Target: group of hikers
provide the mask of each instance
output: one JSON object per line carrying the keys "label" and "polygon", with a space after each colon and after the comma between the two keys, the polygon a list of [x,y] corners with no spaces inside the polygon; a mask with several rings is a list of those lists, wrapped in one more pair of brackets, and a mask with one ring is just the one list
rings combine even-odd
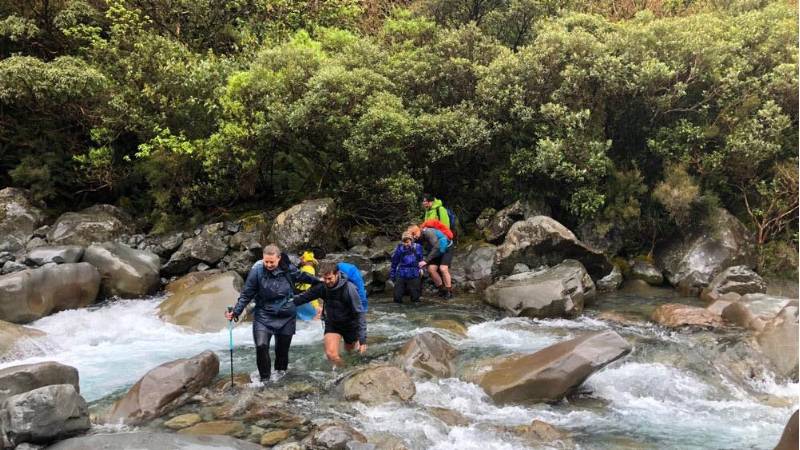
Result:
{"label": "group of hikers", "polygon": [[[349,263],[317,262],[312,252],[305,252],[301,255],[299,268],[291,263],[278,246],[270,244],[264,247],[262,260],[255,263],[251,269],[235,306],[225,313],[226,320],[238,321],[249,303],[255,302],[253,313],[253,334],[258,372],[261,382],[276,381],[284,375],[289,363],[289,351],[295,330],[298,313],[312,305],[311,314],[304,313],[306,319],[314,318],[322,320],[324,327],[324,348],[327,359],[337,368],[345,365],[338,351],[342,340],[348,353],[354,351],[364,354],[367,349],[367,295],[357,267]],[[421,225],[412,225],[403,233],[391,259],[390,279],[394,281],[394,302],[401,303],[405,294],[417,303],[421,298],[423,270],[427,270],[441,297],[448,299],[452,297],[452,283],[449,268],[452,258],[454,235],[450,228],[456,222],[452,213],[439,200],[425,193],[421,202],[426,211]],[[269,348],[273,335],[275,339],[275,361],[273,374]]]}

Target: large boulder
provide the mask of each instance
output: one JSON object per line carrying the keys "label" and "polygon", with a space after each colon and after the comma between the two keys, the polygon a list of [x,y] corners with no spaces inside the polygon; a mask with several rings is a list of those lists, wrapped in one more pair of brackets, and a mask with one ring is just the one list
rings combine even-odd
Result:
{"label": "large boulder", "polygon": [[113,406],[107,420],[111,423],[121,422],[127,424],[139,424],[161,416],[180,406],[201,389],[209,385],[219,373],[219,359],[213,351],[206,351],[190,358],[180,359],[163,364],[149,371],[120,399]]}
{"label": "large boulder", "polygon": [[295,253],[313,247],[319,247],[326,251],[330,251],[335,247],[338,240],[335,226],[333,224],[335,213],[334,199],[329,198],[320,198],[322,199],[307,200],[280,213],[276,218],[269,233],[268,242],[277,244],[283,251]]}
{"label": "large boulder", "polygon": [[764,328],[756,337],[761,352],[771,361],[774,371],[779,377],[789,379],[797,383],[798,377],[798,338],[798,303],[795,301],[790,303],[781,310],[778,315],[766,324]]}
{"label": "large boulder", "polygon": [[596,294],[595,285],[581,263],[574,260],[567,260],[558,265],[540,272],[526,272],[510,276],[488,287],[484,293],[484,301],[488,304],[502,309],[514,315],[537,318],[556,317],[574,317],[581,313],[586,302],[592,300]]}
{"label": "large boulder", "polygon": [[351,401],[358,401],[368,404],[377,404],[394,401],[408,401],[415,395],[416,391],[413,381],[399,368],[387,365],[365,367],[356,370],[343,381],[343,391],[345,399]]}
{"label": "large boulder", "polygon": [[738,302],[744,305],[756,316],[766,321],[770,321],[786,306],[792,302],[797,302],[797,298],[782,297],[765,294],[753,293],[755,294],[746,294],[738,298]]}
{"label": "large boulder", "polygon": [[495,244],[501,243],[513,224],[519,221],[525,220],[535,216],[551,216],[550,207],[540,200],[534,201],[528,201],[518,200],[494,214],[482,230],[483,237],[488,242]]}
{"label": "large boulder", "polygon": [[0,252],[15,252],[23,248],[36,229],[41,226],[45,217],[41,210],[35,207],[30,200],[30,195],[28,191],[21,189],[8,187],[0,190]]}
{"label": "large boulder", "polygon": [[720,208],[706,220],[702,226],[676,239],[657,249],[656,260],[659,267],[663,268],[667,280],[685,293],[696,294],[710,283],[714,277],[728,267],[739,265],[754,267],[756,263],[755,251],[751,235],[742,223],[727,211]]}
{"label": "large boulder", "polygon": [[137,432],[106,434],[98,434],[68,439],[48,447],[49,450],[85,450],[89,449],[98,450],[133,449],[142,450],[188,449],[207,450],[264,450],[260,445],[226,436],[202,436],[157,432],[138,431]]}
{"label": "large boulder", "polygon": [[78,212],[70,212],[62,214],[51,227],[46,238],[51,245],[72,245],[87,246],[95,242],[115,241],[123,235],[133,233],[133,221],[125,212],[118,208],[110,205],[96,205]]}
{"label": "large boulder", "polygon": [[560,263],[566,259],[575,259],[581,262],[592,277],[598,279],[609,273],[612,269],[612,265],[604,255],[588,247],[578,240],[572,232],[554,219],[546,216],[536,216],[526,220],[514,223],[505,238],[503,244],[498,247],[495,258],[497,274],[510,274],[517,263],[522,263],[532,267],[544,265],[552,266]]}
{"label": "large boulder", "polygon": [[243,279],[235,272],[231,272],[219,273],[205,279],[187,288],[176,291],[159,305],[159,316],[166,321],[199,332],[215,332],[225,328],[228,324],[223,314],[225,308],[238,298],[243,285]]}
{"label": "large boulder", "polygon": [[800,421],[798,417],[798,409],[792,415],[786,425],[779,441],[774,450],[797,450],[800,433],[799,431]]}
{"label": "large boulder", "polygon": [[101,244],[91,244],[84,252],[83,261],[90,263],[97,268],[102,277],[101,288],[102,294],[107,297],[116,296],[124,298],[133,298],[148,295],[157,291],[160,286],[160,259],[156,254],[146,251],[132,249],[122,243],[106,242]]}
{"label": "large boulder", "polygon": [[659,305],[653,312],[651,317],[653,321],[661,325],[673,328],[677,328],[687,326],[709,328],[717,328],[723,325],[722,318],[718,315],[704,308],[673,303]]}
{"label": "large boulder", "polygon": [[766,293],[767,287],[765,281],[756,273],[747,266],[740,265],[726,268],[712,279],[709,285],[703,290],[704,294],[714,297],[732,292],[741,295],[762,293]]}
{"label": "large boulder", "polygon": [[55,362],[50,361],[38,363],[21,365],[0,369],[0,403],[9,397],[42,387],[52,385],[68,384],[73,386],[75,390],[79,392],[79,376],[76,368]]}
{"label": "large boulder", "polygon": [[475,290],[481,290],[491,283],[495,262],[496,246],[484,243],[477,243],[469,245],[462,249],[456,248],[456,253],[451,266],[451,273],[454,279],[459,285],[464,284],[468,289]]}
{"label": "large boulder", "polygon": [[59,311],[87,306],[95,302],[100,287],[101,277],[96,268],[89,263],[78,263],[74,264],[64,264],[31,269],[0,276],[0,319],[16,323],[26,323]]}
{"label": "large boulder", "polygon": [[717,300],[706,309],[721,316],[726,321],[730,323],[752,331],[760,331],[765,327],[765,322],[760,318],[753,314],[751,310],[746,305],[736,301],[725,300],[723,295],[723,299]]}
{"label": "large boulder", "polygon": [[637,260],[632,265],[630,271],[630,279],[636,280],[636,279],[644,281],[651,285],[656,286],[663,284],[663,274],[658,268],[648,262]]}
{"label": "large boulder", "polygon": [[200,263],[215,265],[226,255],[228,248],[224,223],[221,222],[204,226],[196,236],[188,239],[184,240],[178,250],[174,252],[162,268],[163,273],[169,275],[177,275],[185,273],[194,266]]}
{"label": "large boulder", "polygon": [[28,252],[25,259],[26,264],[34,266],[41,266],[45,264],[52,263],[60,264],[67,263],[75,263],[80,262],[84,252],[84,248],[80,246],[45,246],[36,248]]}
{"label": "large boulder", "polygon": [[617,290],[620,286],[624,280],[622,272],[618,265],[614,264],[612,271],[597,281],[596,284],[597,290],[601,292],[609,292]]}
{"label": "large boulder", "polygon": [[90,427],[88,408],[85,401],[72,384],[56,384],[42,387],[6,398],[0,409],[0,425],[5,440],[13,445],[25,442],[41,444],[64,438],[87,431]]}
{"label": "large boulder", "polygon": [[497,402],[503,403],[518,402],[545,402],[558,401],[581,385],[590,375],[630,352],[632,348],[628,342],[612,330],[591,333],[550,346],[532,354],[507,357],[491,365],[488,369],[477,373],[475,381]]}
{"label": "large boulder", "polygon": [[0,320],[0,361],[3,360],[17,359],[25,353],[30,354],[33,349],[39,348],[35,343],[35,339],[45,336],[45,332],[32,328],[23,326]]}
{"label": "large boulder", "polygon": [[165,287],[165,291],[169,294],[174,294],[192,287],[211,277],[222,273],[218,270],[214,269],[200,272],[191,272],[168,283]]}
{"label": "large boulder", "polygon": [[417,376],[446,378],[452,376],[455,370],[454,359],[458,351],[438,334],[429,331],[417,335],[408,341],[400,351],[396,361],[399,366],[408,374]]}

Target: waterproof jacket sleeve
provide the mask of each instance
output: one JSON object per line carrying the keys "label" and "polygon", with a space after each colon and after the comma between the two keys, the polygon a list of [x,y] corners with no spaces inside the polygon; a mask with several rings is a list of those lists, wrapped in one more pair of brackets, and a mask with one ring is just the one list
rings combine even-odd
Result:
{"label": "waterproof jacket sleeve", "polygon": [[247,306],[255,297],[259,288],[259,276],[261,272],[258,267],[254,265],[249,272],[243,288],[233,311],[234,316],[238,318]]}
{"label": "waterproof jacket sleeve", "polygon": [[353,309],[357,315],[359,343],[363,345],[366,344],[367,337],[366,314],[363,310],[357,287],[352,282],[346,282],[349,296]]}
{"label": "waterproof jacket sleeve", "polygon": [[318,281],[310,288],[304,292],[294,295],[293,301],[296,306],[299,306],[319,298],[322,298],[325,293],[325,287],[323,283]]}
{"label": "waterproof jacket sleeve", "polygon": [[391,266],[389,275],[389,279],[394,280],[395,278],[397,268],[400,263],[402,259],[402,243],[396,247],[396,248],[392,256],[391,261]]}

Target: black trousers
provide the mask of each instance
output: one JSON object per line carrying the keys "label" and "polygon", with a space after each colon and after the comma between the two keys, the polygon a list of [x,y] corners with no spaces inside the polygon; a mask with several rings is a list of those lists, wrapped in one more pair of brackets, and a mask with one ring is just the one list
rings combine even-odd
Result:
{"label": "black trousers", "polygon": [[418,302],[421,295],[421,278],[419,277],[408,279],[397,277],[395,281],[394,292],[394,302],[398,303],[402,303],[402,299],[404,295],[409,295],[412,302]]}
{"label": "black trousers", "polygon": [[[260,378],[263,380],[269,379],[271,372],[270,368],[271,362],[269,351],[270,342],[273,335],[267,331],[261,330],[254,330],[253,332],[256,349],[256,359]],[[274,367],[276,371],[282,371],[287,369],[289,361],[288,355],[293,335],[274,335],[276,343],[275,348],[275,362]]]}

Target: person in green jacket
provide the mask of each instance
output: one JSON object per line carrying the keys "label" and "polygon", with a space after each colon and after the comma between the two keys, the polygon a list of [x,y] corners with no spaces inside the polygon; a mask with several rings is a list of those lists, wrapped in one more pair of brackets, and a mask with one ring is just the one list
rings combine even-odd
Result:
{"label": "person in green jacket", "polygon": [[424,214],[423,222],[427,220],[434,219],[438,220],[450,229],[452,229],[448,213],[441,200],[436,198],[432,194],[423,194],[422,205],[425,209],[425,216]]}

